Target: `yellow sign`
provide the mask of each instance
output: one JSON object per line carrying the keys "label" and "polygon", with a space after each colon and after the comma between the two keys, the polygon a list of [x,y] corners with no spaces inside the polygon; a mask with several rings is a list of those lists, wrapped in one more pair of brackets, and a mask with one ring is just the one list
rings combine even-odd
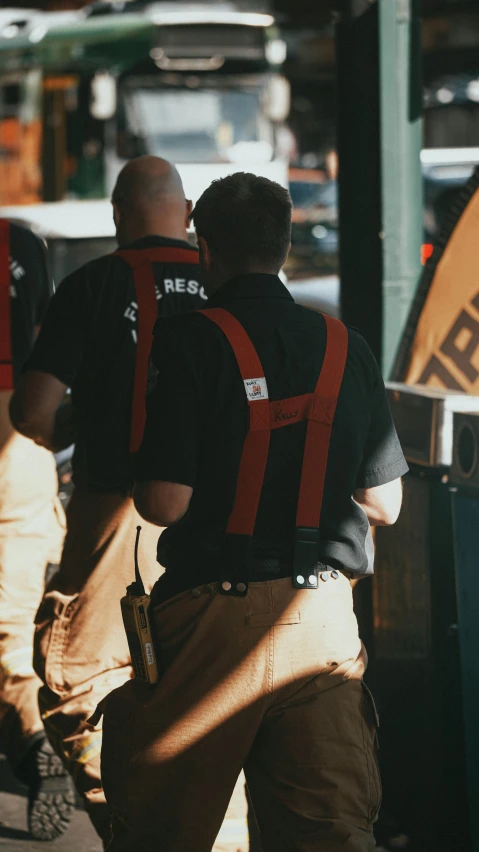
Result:
{"label": "yellow sign", "polygon": [[479,395],[479,188],[472,197],[461,216],[444,250],[435,272],[414,336],[405,382],[409,384],[423,384],[443,388],[461,390],[474,395]]}

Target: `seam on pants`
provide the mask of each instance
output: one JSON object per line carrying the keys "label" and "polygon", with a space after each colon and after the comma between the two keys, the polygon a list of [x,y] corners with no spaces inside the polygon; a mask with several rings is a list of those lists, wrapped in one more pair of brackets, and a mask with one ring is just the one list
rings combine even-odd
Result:
{"label": "seam on pants", "polygon": [[268,633],[268,691],[272,696],[274,685],[274,626],[270,626]]}
{"label": "seam on pants", "polygon": [[365,722],[363,716],[364,697],[362,694],[361,699],[360,710],[363,745],[365,757],[368,785],[368,796],[367,819],[368,823],[371,823],[373,818],[372,797],[372,772],[369,748],[369,733]]}
{"label": "seam on pants", "polygon": [[[268,635],[268,649],[269,653],[268,668],[268,691],[272,696],[274,684],[274,625],[269,628]],[[270,608],[270,612],[272,613],[274,609],[274,596],[272,583],[268,583],[268,592]]]}

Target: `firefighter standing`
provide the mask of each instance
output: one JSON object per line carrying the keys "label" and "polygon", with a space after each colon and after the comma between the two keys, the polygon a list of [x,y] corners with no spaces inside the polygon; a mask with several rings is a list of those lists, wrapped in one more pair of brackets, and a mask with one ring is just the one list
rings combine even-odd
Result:
{"label": "firefighter standing", "polygon": [[[106,843],[109,835],[109,815],[101,787],[100,770],[101,731],[91,733],[86,723],[98,701],[112,689],[131,677],[130,660],[118,603],[132,577],[132,557],[135,529],[139,519],[132,502],[133,460],[143,431],[145,386],[153,325],[157,318],[204,306],[206,297],[198,281],[198,252],[187,243],[186,228],[191,206],[185,199],[180,178],[174,166],[159,158],[145,157],[131,161],[119,175],[112,199],[119,251],[87,264],[64,281],[53,298],[40,335],[10,408],[15,427],[38,443],[57,450],[75,438],[73,465],[74,492],[67,511],[67,532],[59,573],[49,585],[37,616],[35,667],[43,682],[40,699],[49,738],[57,751],[64,756],[96,829]],[[140,561],[147,583],[155,578],[151,557],[156,544],[155,527],[144,523],[140,547]],[[72,388],[72,406],[66,408],[61,405],[67,386]]]}
{"label": "firefighter standing", "polygon": [[158,559],[166,570],[152,591],[162,675],[155,688],[134,680],[108,695],[96,714],[104,712],[102,768],[105,793],[114,813],[111,852],[187,851],[210,852],[234,785],[243,766],[265,852],[315,852],[337,849],[364,852],[374,849],[372,828],[380,803],[380,782],[374,748],[376,728],[375,706],[362,680],[366,660],[353,611],[350,577],[372,573],[371,524],[394,524],[401,504],[401,476],[408,470],[394,429],[378,367],[362,336],[337,321],[296,305],[278,277],[290,242],[291,200],[281,186],[253,175],[237,174],[213,183],[199,200],[193,214],[210,302],[205,312],[159,321],[152,352],[153,375],[147,399],[147,422],[137,462],[136,506],[145,519],[167,528],[158,541]]}
{"label": "firefighter standing", "polygon": [[23,365],[29,355],[52,294],[42,242],[29,231],[0,219],[0,624],[0,743],[16,776],[29,787],[28,822],[31,835],[37,840],[52,840],[64,832],[69,823],[75,799],[70,780],[46,738],[38,706],[38,689],[41,684],[32,667],[34,617],[44,592],[46,567],[49,563],[58,565],[65,531],[64,513],[57,496],[58,489],[54,458],[50,452],[34,444],[13,430],[8,415],[8,405]]}

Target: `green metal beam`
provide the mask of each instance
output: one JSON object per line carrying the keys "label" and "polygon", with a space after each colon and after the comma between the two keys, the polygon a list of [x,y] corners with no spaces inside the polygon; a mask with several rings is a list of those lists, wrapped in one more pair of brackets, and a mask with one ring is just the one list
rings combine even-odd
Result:
{"label": "green metal beam", "polygon": [[380,158],[378,28],[378,8],[375,4],[369,11],[359,17],[339,23],[336,28],[337,96],[337,147],[339,158],[339,214],[340,238],[341,316],[345,322],[358,328],[366,339],[376,358],[380,363],[382,351],[382,267]]}
{"label": "green metal beam", "polygon": [[381,154],[381,185],[383,264],[383,304],[382,365],[384,376],[389,375],[421,271],[422,214],[423,208],[420,156],[422,140],[421,114],[422,108],[422,85],[420,65],[421,52],[419,0],[379,0],[380,124]]}

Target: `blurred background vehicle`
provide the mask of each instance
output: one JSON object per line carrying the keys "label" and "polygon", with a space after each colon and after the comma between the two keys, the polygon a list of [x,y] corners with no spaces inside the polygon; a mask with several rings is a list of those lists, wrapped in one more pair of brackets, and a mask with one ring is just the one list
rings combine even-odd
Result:
{"label": "blurred background vehicle", "polygon": [[187,196],[195,200],[212,180],[236,170],[250,170],[286,184],[288,151],[281,129],[289,110],[289,85],[280,72],[287,51],[270,14],[239,11],[230,3],[138,3],[98,2],[83,10],[52,13],[12,9],[0,13],[0,204],[8,205],[68,199],[108,198],[122,164],[140,154],[158,154],[175,160],[184,181]]}
{"label": "blurred background vehicle", "polygon": [[[339,240],[337,182],[322,169],[292,168],[289,173],[289,186],[294,205],[292,236],[292,251],[287,268],[289,276],[298,277],[317,275],[326,276],[337,274],[339,270],[338,258]],[[434,243],[447,219],[455,199],[479,162],[479,147],[465,148],[451,148],[423,149],[421,156],[424,192],[424,233],[422,249],[423,263],[431,256]]]}
{"label": "blurred background vehicle", "polygon": [[[295,8],[285,0],[274,2],[153,2],[106,0],[91,3],[67,2],[38,3],[39,9],[7,9],[0,11],[0,203],[3,214],[27,223],[48,236],[53,274],[57,283],[72,269],[99,253],[114,249],[114,231],[108,197],[119,169],[127,159],[144,153],[160,154],[177,161],[188,195],[195,199],[213,178],[238,170],[254,171],[289,185],[294,203],[292,249],[285,272],[297,295],[311,305],[339,312],[338,228],[334,33],[325,3],[320,12],[308,1]],[[472,4],[455,4],[453,11],[433,1],[424,3],[423,47],[424,75],[424,232],[422,258],[425,262],[455,194],[478,161],[479,93],[479,20]],[[70,11],[46,11],[71,6]]]}

